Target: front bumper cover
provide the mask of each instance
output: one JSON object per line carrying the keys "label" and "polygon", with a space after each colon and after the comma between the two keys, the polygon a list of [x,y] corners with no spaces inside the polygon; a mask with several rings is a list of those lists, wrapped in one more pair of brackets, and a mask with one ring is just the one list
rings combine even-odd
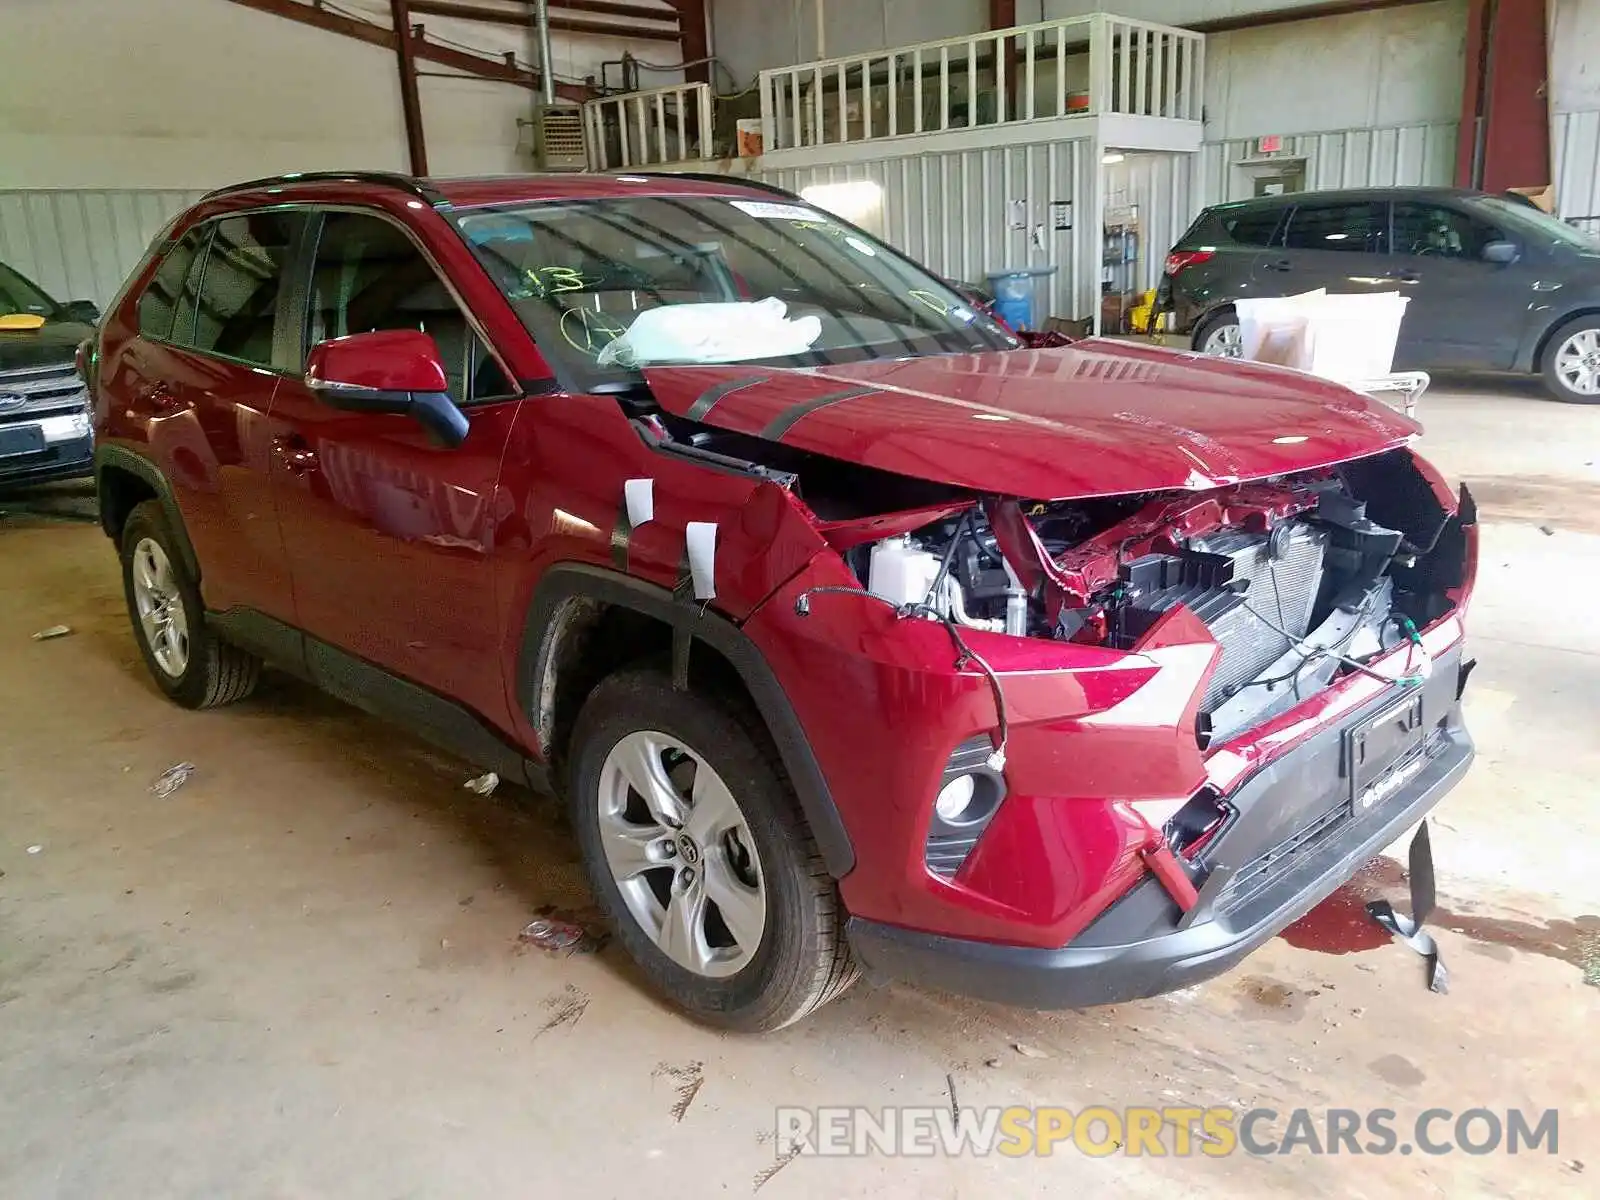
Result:
{"label": "front bumper cover", "polygon": [[92,434],[82,437],[51,443],[42,452],[10,457],[0,457],[0,488],[92,476],[94,463],[93,454],[94,444]]}
{"label": "front bumper cover", "polygon": [[1426,815],[1466,774],[1475,751],[1460,715],[1461,650],[1440,657],[1422,696],[1429,731],[1426,762],[1368,810],[1357,814],[1340,771],[1346,733],[1384,710],[1396,697],[1386,694],[1269,765],[1227,798],[1239,815],[1203,856],[1210,869],[1195,910],[1181,915],[1156,878],[1145,878],[1061,950],[1013,946],[935,935],[853,917],[846,927],[854,952],[869,978],[902,980],[987,1000],[1038,1009],[1079,1008],[1141,999],[1188,986],[1223,973],[1322,901],[1368,861]]}

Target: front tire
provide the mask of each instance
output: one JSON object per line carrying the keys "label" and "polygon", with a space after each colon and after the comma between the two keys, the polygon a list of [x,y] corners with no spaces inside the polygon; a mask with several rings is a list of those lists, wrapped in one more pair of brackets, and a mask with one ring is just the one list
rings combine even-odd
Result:
{"label": "front tire", "polygon": [[1562,326],[1552,335],[1545,351],[1542,372],[1547,389],[1558,400],[1569,403],[1592,404],[1600,403],[1600,316],[1588,315],[1576,318]]}
{"label": "front tire", "polygon": [[1211,356],[1237,359],[1242,357],[1242,333],[1238,316],[1233,310],[1229,309],[1206,317],[1195,330],[1191,343],[1193,350]]}
{"label": "front tire", "polygon": [[574,728],[570,794],[574,827],[592,890],[616,928],[618,939],[657,989],[693,1016],[714,1026],[765,1033],[795,1022],[843,992],[857,975],[844,935],[844,913],[836,890],[773,749],[748,716],[698,694],[676,691],[664,673],[633,669],[605,679],[589,697]]}
{"label": "front tire", "polygon": [[196,581],[189,574],[160,502],[150,500],[137,505],[129,516],[121,536],[121,555],[125,595],[135,637],[152,678],[167,696],[186,708],[201,709],[229,704],[247,697],[258,684],[261,660],[222,641],[208,626]]}

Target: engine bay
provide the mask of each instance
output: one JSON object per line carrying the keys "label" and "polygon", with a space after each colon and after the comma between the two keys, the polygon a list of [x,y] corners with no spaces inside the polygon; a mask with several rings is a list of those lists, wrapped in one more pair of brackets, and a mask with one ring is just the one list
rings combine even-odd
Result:
{"label": "engine bay", "polygon": [[1444,511],[1404,452],[1339,469],[1206,492],[1031,504],[993,499],[922,528],[846,551],[846,559],[867,591],[911,615],[984,631],[1133,650],[1164,616],[1183,606],[1204,624],[1222,649],[1201,704],[1197,734],[1205,745],[1220,744],[1286,710],[1409,639],[1449,607],[1448,589],[1462,578],[1459,557],[1454,569],[1437,561],[1452,552],[1444,533],[1456,518]]}

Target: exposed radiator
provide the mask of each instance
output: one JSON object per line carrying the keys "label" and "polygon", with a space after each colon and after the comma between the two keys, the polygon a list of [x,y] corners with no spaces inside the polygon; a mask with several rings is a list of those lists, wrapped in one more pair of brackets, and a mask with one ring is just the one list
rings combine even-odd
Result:
{"label": "exposed radiator", "polygon": [[[1148,621],[1182,604],[1203,621],[1222,648],[1220,661],[1201,705],[1206,712],[1222,702],[1240,685],[1256,677],[1308,633],[1322,579],[1327,532],[1306,524],[1294,523],[1281,526],[1270,535],[1229,531],[1190,541],[1182,555],[1151,555],[1125,565],[1122,575],[1135,611],[1121,630],[1121,644],[1130,644]],[[1274,625],[1293,636],[1286,638]]]}
{"label": "exposed radiator", "polygon": [[[1202,704],[1208,710],[1232,693],[1237,686],[1255,677],[1307,634],[1322,578],[1327,532],[1298,523],[1279,536],[1278,558],[1274,559],[1268,536],[1228,532],[1192,542],[1190,549],[1226,557],[1234,561],[1234,587],[1247,580],[1247,586],[1225,613],[1206,623],[1224,651]],[[1268,621],[1293,635],[1293,642],[1272,628]]]}

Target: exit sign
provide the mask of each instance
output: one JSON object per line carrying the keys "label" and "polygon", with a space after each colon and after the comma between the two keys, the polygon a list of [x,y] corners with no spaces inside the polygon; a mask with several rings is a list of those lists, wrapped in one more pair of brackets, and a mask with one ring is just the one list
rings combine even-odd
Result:
{"label": "exit sign", "polygon": [[1257,150],[1259,154],[1275,154],[1281,152],[1283,148],[1283,139],[1279,134],[1257,138]]}

